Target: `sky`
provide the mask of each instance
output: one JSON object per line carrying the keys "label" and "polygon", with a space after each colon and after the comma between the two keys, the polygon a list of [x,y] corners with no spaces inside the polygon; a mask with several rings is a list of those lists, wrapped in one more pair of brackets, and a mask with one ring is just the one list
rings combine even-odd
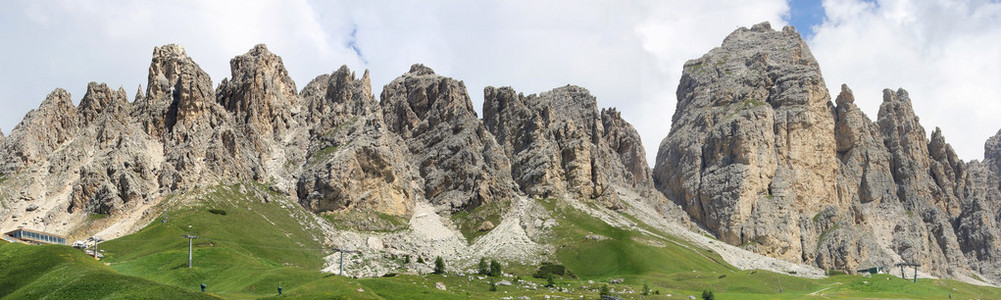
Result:
{"label": "sky", "polygon": [[83,97],[88,82],[104,82],[113,88],[124,87],[131,97],[146,80],[153,47],[176,42],[211,76],[214,86],[230,75],[229,60],[261,43],[280,56],[300,89],[312,79],[346,65],[359,74],[369,69],[376,98],[386,83],[409,70],[410,64],[423,63],[440,74],[464,81],[476,109],[481,113],[484,86],[509,86],[528,95],[570,84],[586,87],[598,100],[599,107],[615,107],[638,129],[652,165],[661,140],[667,135],[676,103],[675,94],[685,60],[698,58],[720,43],[733,30],[768,20],[776,31],[790,23],[803,35],[820,65],[829,90],[836,96],[843,82],[854,90],[857,104],[875,120],[884,88],[906,88],[928,134],[938,125],[963,160],[982,159],[984,142],[1001,127],[1001,3],[994,1],[898,0],[874,1],[850,0],[810,1],[793,0],[637,1],[590,0],[576,1],[262,1],[88,1],[8,1],[0,15],[0,126],[6,135],[56,87],[69,90],[76,104]]}

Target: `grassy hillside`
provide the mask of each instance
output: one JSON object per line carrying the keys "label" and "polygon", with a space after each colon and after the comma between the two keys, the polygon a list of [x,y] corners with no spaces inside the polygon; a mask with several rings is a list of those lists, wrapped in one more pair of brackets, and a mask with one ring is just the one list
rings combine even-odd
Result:
{"label": "grassy hillside", "polygon": [[[282,298],[311,299],[489,299],[525,296],[537,299],[547,296],[573,298],[597,298],[600,287],[608,285],[615,295],[625,298],[660,299],[670,294],[675,298],[700,295],[703,290],[712,290],[718,299],[886,298],[943,299],[951,294],[956,298],[989,298],[1001,294],[999,289],[975,286],[949,280],[920,280],[916,283],[887,275],[877,275],[870,278],[844,275],[815,280],[758,270],[740,271],[724,262],[717,254],[677,239],[644,225],[631,229],[615,227],[557,200],[539,200],[558,224],[543,239],[556,250],[551,262],[565,266],[569,273],[554,278],[554,286],[546,287],[547,279],[531,278],[538,266],[507,265],[505,269],[512,277],[490,279],[467,275],[398,275],[393,277],[354,279],[322,273],[323,256],[330,252],[322,247],[317,221],[296,204],[282,201],[265,202],[263,198],[280,199],[261,185],[249,184],[242,186],[219,186],[167,199],[163,205],[169,220],[164,223],[158,219],[135,234],[102,243],[106,259],[98,263],[80,251],[64,246],[34,246],[0,243],[0,295],[9,298],[160,298],[189,299],[219,297],[231,299],[275,298],[278,286],[285,288]],[[195,234],[193,268],[187,268],[188,241],[182,234]],[[490,280],[506,280],[513,285],[499,285],[491,292]],[[622,284],[606,284],[611,278],[625,278]],[[209,293],[198,292],[201,283],[207,284]],[[434,288],[437,281],[448,287],[445,291]],[[645,283],[650,289],[650,296],[641,295]]]}
{"label": "grassy hillside", "polygon": [[[324,252],[319,241],[321,237],[313,221],[304,210],[295,205],[264,201],[255,195],[270,192],[261,186],[247,184],[242,194],[238,186],[219,186],[200,193],[196,200],[168,201],[167,205],[179,205],[168,209],[167,222],[156,221],[134,234],[103,243],[107,261],[119,272],[194,290],[204,283],[213,291],[234,296],[270,293],[280,285],[289,288],[324,276],[318,270],[322,268]],[[184,234],[193,234],[200,238],[193,240],[193,268],[187,268],[188,240]]]}
{"label": "grassy hillside", "polygon": [[[638,230],[629,230],[612,226],[571,206],[560,204],[560,200],[546,199],[539,202],[552,211],[558,224],[554,229],[554,237],[547,242],[557,246],[556,258],[579,277],[587,279],[600,279],[617,276],[631,278],[656,277],[679,272],[690,272],[694,270],[706,272],[724,272],[736,270],[717,255],[706,249],[700,249],[688,243],[676,239],[659,237],[642,233]],[[587,239],[588,235],[598,239]]]}
{"label": "grassy hillside", "polygon": [[65,299],[137,299],[162,298],[185,299],[207,299],[216,298],[211,295],[153,282],[148,280],[120,274],[76,249],[67,246],[55,245],[32,246],[28,245],[0,242],[0,297],[7,299],[37,299],[42,298]]}

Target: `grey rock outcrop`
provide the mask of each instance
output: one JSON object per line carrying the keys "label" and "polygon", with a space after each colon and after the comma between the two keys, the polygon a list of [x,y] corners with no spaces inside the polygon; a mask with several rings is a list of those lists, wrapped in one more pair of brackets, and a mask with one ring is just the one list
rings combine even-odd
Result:
{"label": "grey rock outcrop", "polygon": [[[878,123],[887,149],[891,158],[891,168],[897,188],[897,193],[902,205],[911,215],[918,214],[921,222],[915,221],[913,226],[902,226],[903,230],[895,229],[893,247],[904,260],[921,262],[937,274],[953,273],[950,269],[962,261],[962,255],[953,230],[950,224],[950,218],[959,211],[957,206],[958,202],[953,194],[945,192],[933,177],[932,163],[936,154],[929,151],[930,145],[935,146],[936,141],[928,142],[925,132],[912,108],[908,93],[903,88],[895,92],[888,89],[883,91],[883,102],[880,108]],[[938,148],[947,147],[938,131]],[[948,183],[948,177],[941,180]],[[950,168],[949,173],[957,173]],[[934,265],[933,261],[941,262]]]}
{"label": "grey rock outcrop", "polygon": [[42,161],[61,145],[72,139],[79,127],[79,122],[77,116],[77,108],[73,105],[69,93],[62,89],[54,89],[46,98],[37,109],[28,112],[23,120],[14,128],[9,136],[5,138],[0,152],[5,153],[0,158],[0,175],[11,175],[20,171],[26,166]]}
{"label": "grey rock outcrop", "polygon": [[622,118],[621,113],[614,108],[601,109],[601,117],[604,128],[604,139],[608,142],[609,146],[618,157],[624,168],[623,178],[627,184],[636,189],[649,189],[654,188],[652,177],[652,172],[646,159],[646,151],[642,146],[642,142],[638,133],[634,127]]}
{"label": "grey rock outcrop", "polygon": [[237,127],[241,127],[254,148],[254,152],[263,154],[271,151],[268,147],[276,140],[280,141],[284,134],[293,125],[292,110],[297,101],[297,92],[295,84],[285,68],[280,57],[270,52],[265,45],[259,44],[245,54],[235,57],[230,62],[232,78],[223,80],[217,93],[218,100],[235,118]]}
{"label": "grey rock outcrop", "polygon": [[993,169],[997,174],[1001,174],[1001,129],[995,136],[988,139],[988,140],[985,144],[985,155],[984,164],[986,164],[988,168]]}
{"label": "grey rock outcrop", "polygon": [[58,211],[115,214],[135,203],[151,200],[157,188],[154,172],[159,162],[155,162],[157,155],[149,153],[149,145],[154,142],[130,117],[132,106],[122,89],[115,91],[102,84],[91,82],[78,108],[73,106],[68,93],[60,89],[53,92],[37,110],[32,111],[4,143],[3,153],[5,169],[3,175],[29,182],[19,192],[22,200],[47,202],[47,198],[66,196],[66,203],[55,207],[33,204],[40,214],[44,214],[43,222],[52,222],[52,214]]}
{"label": "grey rock outcrop", "polygon": [[410,215],[418,195],[422,194],[419,178],[409,161],[410,154],[401,138],[389,131],[383,119],[382,109],[372,95],[369,76],[367,72],[359,79],[345,66],[330,74],[319,76],[307,85],[301,94],[305,123],[312,125],[307,133],[311,142],[301,167],[303,171],[297,184],[297,193],[301,204],[313,211],[320,212],[359,208],[370,209],[391,215]]}
{"label": "grey rock outcrop", "polygon": [[73,184],[68,211],[74,213],[82,210],[91,213],[113,215],[124,212],[135,204],[155,199],[157,188],[155,172],[158,168],[155,155],[150,155],[150,147],[155,144],[154,140],[142,130],[138,123],[129,118],[132,108],[123,89],[114,92],[104,84],[90,83],[79,108],[82,128],[74,144],[64,150],[65,154],[87,157],[79,167],[79,180]]}
{"label": "grey rock outcrop", "polygon": [[485,203],[510,199],[516,194],[517,188],[511,177],[510,164],[502,149],[480,119],[476,115],[464,84],[460,81],[437,75],[429,68],[420,64],[411,66],[410,71],[395,79],[384,87],[380,99],[380,104],[385,114],[385,122],[390,131],[399,135],[406,143],[411,154],[411,164],[417,167],[422,178],[424,196],[439,210],[456,211],[460,209],[471,209]]}
{"label": "grey rock outcrop", "polygon": [[142,124],[146,132],[163,143],[165,159],[159,176],[160,186],[173,190],[183,190],[201,184],[215,182],[225,179],[236,181],[258,179],[253,176],[259,168],[259,161],[240,130],[236,130],[233,116],[217,102],[210,78],[185,52],[179,45],[166,45],[155,49],[149,70],[146,98],[136,104],[136,117]]}
{"label": "grey rock outcrop", "polygon": [[854,103],[854,97],[850,89],[842,84],[842,90],[837,99],[838,105],[836,111],[837,122],[835,130],[838,158],[841,163],[839,170],[838,191],[842,202],[849,203],[866,203],[887,201],[896,202],[896,186],[893,181],[888,151],[884,145],[878,126],[871,121]]}
{"label": "grey rock outcrop", "polygon": [[614,192],[616,187],[650,191],[653,185],[638,134],[632,126],[623,120],[618,112],[613,109],[599,111],[594,97],[584,88],[573,86],[565,86],[544,93],[525,96],[508,87],[498,88],[488,87],[484,89],[484,122],[511,161],[512,176],[523,192],[531,196],[540,198],[568,196],[583,199],[596,199],[607,207],[616,208],[621,206]]}
{"label": "grey rock outcrop", "polygon": [[999,144],[1001,140],[1001,131],[996,135],[990,138],[985,144],[985,158],[983,162],[973,161],[966,165],[967,175],[962,199],[961,212],[953,221],[959,246],[969,262],[970,268],[995,279],[1001,278],[1001,167],[1001,148]]}
{"label": "grey rock outcrop", "polygon": [[856,98],[845,85],[832,106],[817,65],[806,46],[791,27],[775,33],[764,23],[749,29],[739,29],[702,58],[687,62],[678,91],[678,104],[670,134],[661,144],[654,173],[656,187],[722,240],[769,256],[847,271],[902,262],[920,262],[922,271],[947,278],[969,276],[972,270],[993,281],[1001,280],[998,273],[998,196],[999,137],[991,138],[985,147],[985,162],[964,162],[960,160],[939,129],[933,131],[929,140],[912,107],[906,90],[884,90],[878,118],[874,123],[854,104]]}
{"label": "grey rock outcrop", "polygon": [[233,121],[232,126],[235,132],[230,132],[226,125],[220,127],[223,137],[235,136],[232,140],[225,143],[233,143],[246,151],[238,151],[221,154],[233,157],[252,157],[247,166],[251,168],[253,179],[259,181],[274,181],[285,190],[289,190],[293,176],[286,167],[290,164],[287,158],[297,156],[290,152],[297,147],[286,147],[295,140],[294,130],[299,124],[293,114],[297,112],[298,98],[295,84],[286,70],[280,57],[270,52],[265,45],[259,44],[244,54],[230,60],[231,78],[223,79],[215,94],[217,102],[224,107]]}
{"label": "grey rock outcrop", "polygon": [[776,33],[766,22],[747,29],[742,27],[726,38],[721,46],[712,50],[700,59],[686,62],[677,95],[678,103],[670,133],[661,144],[653,176],[658,188],[670,199],[681,205],[693,219],[705,225],[723,241],[735,245],[750,244],[760,253],[793,261],[801,261],[804,247],[812,247],[810,233],[787,229],[801,227],[825,205],[844,206],[837,202],[835,188],[837,164],[835,149],[833,108],[817,64],[806,44],[790,26]]}

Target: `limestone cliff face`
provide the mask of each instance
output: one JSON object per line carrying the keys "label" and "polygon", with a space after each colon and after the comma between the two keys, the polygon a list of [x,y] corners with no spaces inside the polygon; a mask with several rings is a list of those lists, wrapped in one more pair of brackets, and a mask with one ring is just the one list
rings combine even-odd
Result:
{"label": "limestone cliff face", "polygon": [[[929,267],[940,273],[946,273],[954,265],[947,262],[959,262],[962,256],[950,222],[951,215],[958,212],[957,206],[958,202],[953,194],[944,191],[933,178],[932,162],[934,153],[929,152],[929,142],[924,131],[913,111],[908,93],[901,89],[897,91],[884,90],[883,102],[880,108],[878,123],[891,159],[891,168],[898,196],[904,209],[911,215],[919,214],[921,223],[915,220],[916,225],[909,229],[895,230],[893,247],[904,259],[932,263]],[[916,235],[915,231],[929,231]],[[957,173],[950,168],[949,173]],[[937,138],[942,139],[940,131]],[[947,182],[952,179],[942,178]]]}
{"label": "limestone cliff face", "polygon": [[700,59],[687,62],[678,91],[678,103],[670,134],[662,141],[653,175],[659,189],[685,209],[693,219],[704,224],[722,240],[733,245],[751,244],[755,251],[793,261],[801,261],[804,248],[814,245],[802,231],[788,229],[805,227],[826,204],[840,207],[835,188],[837,165],[835,151],[833,107],[819,69],[806,44],[791,27],[777,32],[764,22],[749,29],[739,29],[726,38],[721,47],[712,50]]}
{"label": "limestone cliff face", "polygon": [[[233,122],[219,127],[223,137],[234,136],[232,142],[245,151],[239,151],[222,154],[234,157],[252,158],[245,167],[250,167],[252,178],[259,181],[271,181],[286,191],[290,190],[294,176],[285,166],[289,165],[288,157],[295,157],[297,147],[288,147],[295,139],[294,131],[300,125],[295,115],[299,112],[296,86],[283,65],[281,57],[270,52],[265,45],[259,44],[245,54],[233,58],[230,62],[231,78],[223,79],[215,93],[216,101],[227,111]],[[229,130],[230,125],[234,131]]]}
{"label": "limestone cliff face", "polygon": [[226,108],[217,102],[210,78],[185,52],[179,45],[166,45],[155,49],[149,71],[146,98],[138,101],[135,114],[148,134],[158,139],[164,146],[165,161],[159,176],[160,185],[171,190],[181,190],[226,178],[236,180],[254,180],[255,169],[259,168],[259,161],[252,148],[247,146],[248,141],[236,127],[234,116],[227,112]]}
{"label": "limestone cliff face", "polygon": [[868,266],[892,265],[894,261],[892,251],[888,250],[896,223],[888,220],[898,219],[905,214],[899,206],[892,174],[889,155],[884,144],[877,124],[873,122],[855,105],[853,92],[843,84],[837,99],[835,135],[839,165],[837,176],[837,191],[839,202],[851,205],[842,209],[829,209],[815,218],[809,229],[818,234],[816,249],[804,248],[804,261],[815,261],[816,265],[828,269],[854,270]]}
{"label": "limestone cliff face", "polygon": [[245,54],[234,58],[230,61],[231,71],[231,79],[224,79],[220,85],[217,93],[218,101],[234,116],[237,126],[242,128],[257,153],[270,152],[267,148],[273,140],[281,141],[282,136],[293,124],[292,109],[297,102],[297,92],[295,84],[284,67],[280,57],[270,52],[265,45],[259,44]]}
{"label": "limestone cliff face", "polygon": [[423,181],[424,196],[439,210],[470,209],[488,202],[510,199],[516,194],[517,188],[511,178],[511,166],[503,151],[481,120],[477,117],[463,83],[453,79],[437,75],[429,68],[422,65],[413,65],[408,73],[395,79],[384,87],[380,99],[380,104],[385,114],[385,121],[390,131],[400,136],[405,142],[411,154],[411,164],[418,168]]}
{"label": "limestone cliff face", "polygon": [[484,123],[497,140],[512,163],[512,176],[523,192],[534,197],[571,197],[583,199],[595,199],[608,207],[617,208],[620,204],[614,192],[615,187],[647,191],[652,187],[652,182],[639,137],[634,128],[623,120],[614,109],[599,111],[594,97],[584,87],[566,86],[536,95],[525,96],[508,87],[500,88],[487,87],[484,91]]}
{"label": "limestone cliff face", "polygon": [[635,128],[629,123],[622,118],[620,113],[614,108],[601,109],[601,117],[604,128],[604,137],[612,151],[616,154],[624,169],[622,178],[626,184],[637,189],[649,189],[653,188],[652,172],[646,159],[646,152],[642,145],[641,139]]}
{"label": "limestone cliff face", "polygon": [[154,195],[157,191],[155,170],[158,168],[155,156],[149,155],[150,146],[157,143],[143,131],[138,123],[132,121],[129,117],[132,108],[123,89],[114,92],[104,84],[91,83],[79,107],[81,123],[84,127],[73,144],[62,151],[68,155],[78,156],[82,163],[79,167],[79,180],[73,184],[68,211],[74,213],[81,211],[98,214],[115,215],[126,212],[137,204],[155,199]]}
{"label": "limestone cliff face", "polygon": [[772,31],[766,23],[747,29],[739,29],[725,39],[722,46],[686,64],[678,93],[678,105],[670,133],[661,144],[653,176],[657,187],[722,240],[767,255],[793,261],[802,261],[827,269],[853,270],[902,262],[922,263],[921,271],[944,277],[972,276],[971,270],[994,281],[1001,280],[998,270],[998,185],[998,136],[987,142],[985,162],[961,162],[939,128],[933,131],[929,140],[912,107],[906,90],[884,90],[878,118],[873,122],[854,104],[855,96],[845,85],[832,106],[817,64],[796,32],[788,27],[781,32]]}
{"label": "limestone cliff face", "polygon": [[1001,173],[1001,129],[995,136],[988,139],[985,145],[985,158],[984,162],[989,168],[993,168],[995,172]]}
{"label": "limestone cliff face", "polygon": [[302,111],[306,111],[304,124],[310,124],[307,134],[310,142],[301,167],[303,171],[297,184],[297,194],[303,206],[318,212],[358,208],[365,208],[392,215],[410,215],[419,196],[423,194],[420,178],[410,161],[410,153],[399,136],[389,131],[384,121],[382,109],[372,94],[368,72],[359,79],[345,66],[329,75],[321,75],[308,84],[301,93]]}
{"label": "limestone cliff face", "polygon": [[18,172],[26,166],[37,163],[41,161],[60,146],[72,138],[79,126],[79,121],[77,117],[77,108],[73,105],[69,93],[62,89],[54,89],[46,98],[37,109],[30,111],[21,122],[15,127],[10,136],[4,139],[2,151],[4,155],[0,157],[0,174],[10,174]]}
{"label": "limestone cliff face", "polygon": [[2,221],[5,226],[15,222],[27,223],[62,230],[86,218],[87,213],[122,215],[138,205],[148,204],[158,192],[155,173],[159,165],[157,149],[148,147],[155,143],[130,116],[133,108],[122,89],[115,91],[102,84],[90,83],[79,107],[74,107],[67,93],[58,89],[20,124],[1,150],[9,168],[0,173],[6,179],[16,183],[7,187],[18,195],[4,204],[22,209],[34,216],[17,218],[17,213]]}

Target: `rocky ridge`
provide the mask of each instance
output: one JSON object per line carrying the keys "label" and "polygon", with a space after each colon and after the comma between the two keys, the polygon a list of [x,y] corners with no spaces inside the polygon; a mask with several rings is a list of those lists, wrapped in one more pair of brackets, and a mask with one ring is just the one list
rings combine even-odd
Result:
{"label": "rocky ridge", "polygon": [[390,132],[384,120],[382,109],[372,95],[367,71],[359,80],[347,67],[342,67],[329,75],[321,75],[305,87],[300,95],[303,114],[303,124],[313,124],[300,137],[311,142],[306,147],[306,154],[296,186],[296,190],[300,203],[311,210],[319,212],[344,210],[358,207],[367,208],[391,215],[411,215],[416,200],[423,190],[419,184],[420,178],[409,163],[410,153],[396,146],[406,144],[400,137]]}
{"label": "rocky ridge", "polygon": [[[154,48],[145,91],[140,86],[130,103],[124,89],[113,90],[105,84],[91,83],[77,107],[67,92],[57,88],[0,143],[0,222],[3,227],[24,226],[77,238],[98,234],[108,239],[134,231],[159,214],[164,199],[177,199],[168,205],[183,205],[218,186],[283,206],[293,201],[318,216],[302,222],[326,222],[317,215],[334,214],[334,218],[359,216],[357,232],[328,230],[327,243],[355,245],[368,251],[472,258],[474,252],[532,264],[554,250],[535,242],[554,222],[531,197],[566,197],[621,209],[620,202],[652,198],[653,214],[683,220],[653,186],[637,132],[613,109],[597,110],[596,99],[583,88],[561,88],[541,94],[540,103],[555,120],[543,126],[564,126],[564,132],[534,132],[554,146],[539,154],[562,157],[547,165],[511,167],[510,140],[498,141],[493,132],[511,137],[528,122],[541,122],[540,115],[504,121],[505,128],[492,128],[477,116],[463,82],[437,74],[419,63],[384,87],[376,101],[367,70],[360,78],[346,66],[317,77],[299,91],[278,57],[261,44],[230,60],[231,75],[213,89],[211,79],[180,45],[166,45]],[[467,240],[448,219],[449,215],[487,205],[501,219],[481,230],[487,232],[481,239]],[[559,174],[544,183],[557,187],[554,194],[528,193],[527,187],[540,184],[525,178],[516,181],[511,175],[541,173]],[[378,234],[384,220],[410,220],[403,231]],[[561,110],[576,110],[576,114],[560,115]],[[265,185],[271,192],[258,191]]]}
{"label": "rocky ridge", "polygon": [[848,271],[903,262],[921,263],[920,271],[947,278],[985,277],[994,282],[1001,280],[997,272],[997,196],[996,137],[986,145],[985,162],[961,162],[938,128],[928,137],[913,110],[906,90],[884,90],[878,118],[874,123],[854,104],[855,96],[846,85],[832,104],[817,64],[806,44],[791,26],[774,32],[766,22],[752,27],[739,29],[703,57],[686,63],[678,90],[678,103],[670,133],[661,143],[653,176],[658,189],[685,209],[691,217],[727,243],[784,260]]}
{"label": "rocky ridge", "polygon": [[460,81],[437,75],[429,68],[420,64],[411,66],[410,71],[386,85],[382,91],[380,104],[385,112],[385,120],[389,130],[400,136],[407,144],[411,154],[411,162],[418,170],[424,181],[423,185],[424,197],[440,210],[471,209],[485,203],[512,198],[515,194],[515,187],[511,178],[510,164],[492,135],[477,116],[464,84]]}
{"label": "rocky ridge", "polygon": [[615,109],[598,110],[595,98],[584,88],[567,85],[544,93],[525,96],[508,87],[497,88],[491,87],[484,88],[484,123],[500,144],[512,165],[512,175],[523,193],[536,198],[563,197],[582,199],[595,199],[608,208],[621,209],[622,205],[614,189],[628,189],[638,191],[655,201],[664,199],[653,190],[653,183],[638,133],[630,124],[626,123]]}

